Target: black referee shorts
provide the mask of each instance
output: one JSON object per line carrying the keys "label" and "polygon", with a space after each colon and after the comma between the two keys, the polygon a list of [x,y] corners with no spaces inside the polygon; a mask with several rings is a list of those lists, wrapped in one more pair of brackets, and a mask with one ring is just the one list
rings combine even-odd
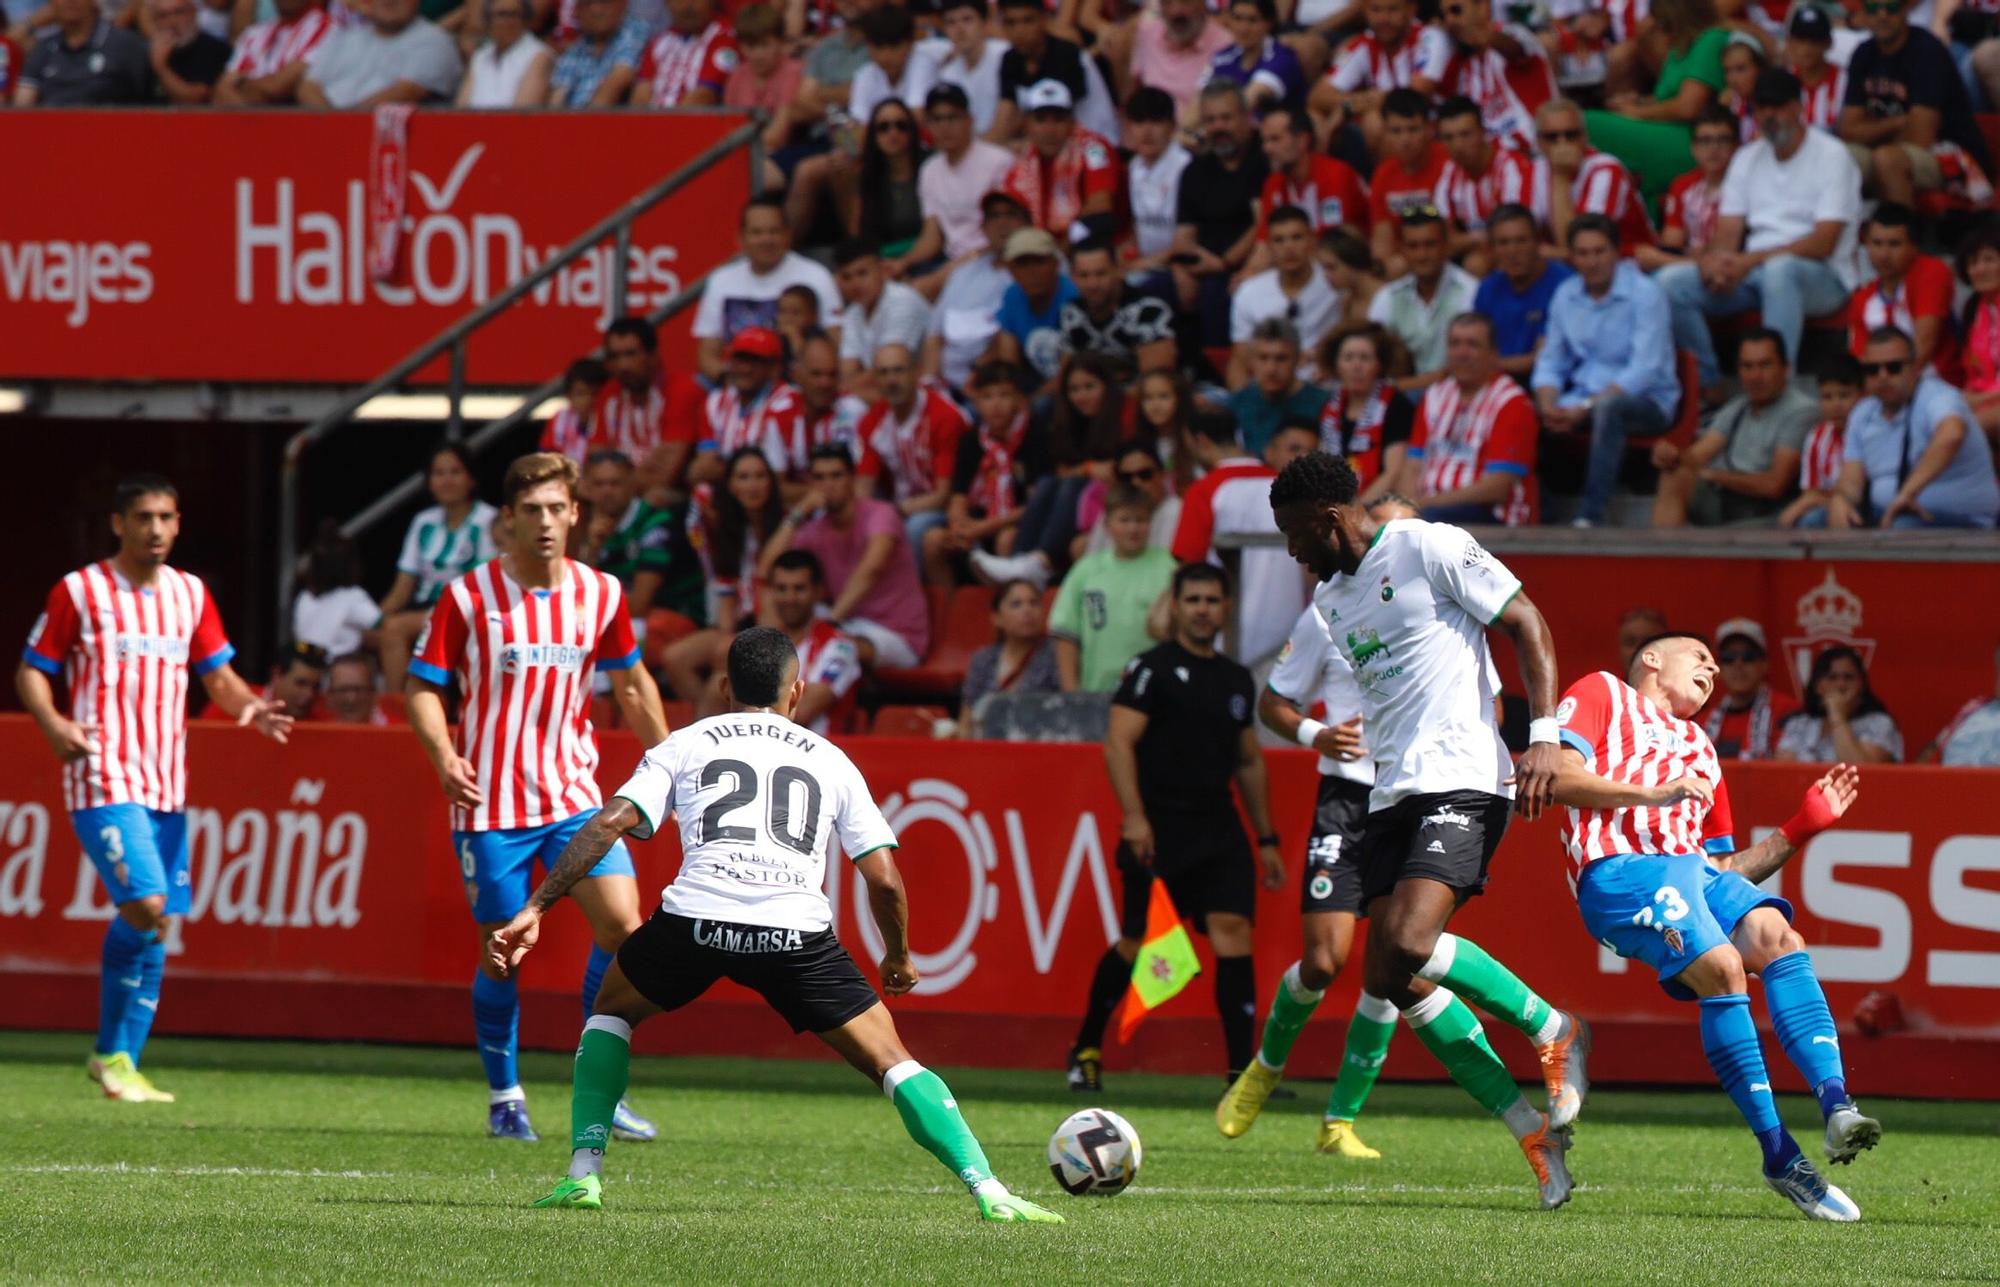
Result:
{"label": "black referee shorts", "polygon": [[839,1027],[876,1005],[879,997],[831,930],[800,931],[690,918],[658,910],[622,944],[616,958],[621,969],[643,997],[667,1012],[697,1000],[716,980],[725,978],[756,991],[796,1031],[825,1032]]}
{"label": "black referee shorts", "polygon": [[1180,916],[1205,933],[1205,916],[1212,912],[1235,914],[1254,920],[1256,876],[1247,836],[1239,819],[1233,812],[1209,817],[1154,817],[1155,853],[1151,865],[1141,863],[1123,843],[1116,853],[1122,880],[1122,934],[1129,939],[1142,939],[1145,931],[1152,881],[1163,880]]}
{"label": "black referee shorts", "polygon": [[1483,893],[1491,860],[1506,830],[1512,805],[1506,798],[1479,791],[1456,791],[1409,796],[1386,809],[1368,815],[1361,840],[1359,858],[1362,908],[1391,892],[1400,880],[1418,878],[1438,881],[1464,896]]}
{"label": "black referee shorts", "polygon": [[1307,914],[1336,912],[1357,913],[1361,906],[1362,879],[1358,861],[1371,791],[1370,785],[1332,776],[1319,778],[1315,815],[1302,876],[1300,912]]}

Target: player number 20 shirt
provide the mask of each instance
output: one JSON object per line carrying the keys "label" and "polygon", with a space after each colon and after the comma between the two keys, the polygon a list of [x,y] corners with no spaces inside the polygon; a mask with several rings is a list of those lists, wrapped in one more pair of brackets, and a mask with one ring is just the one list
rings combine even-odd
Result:
{"label": "player number 20 shirt", "polygon": [[631,832],[638,839],[650,838],[669,814],[677,814],[684,856],[679,874],[662,893],[661,909],[674,915],[814,933],[831,927],[831,910],[824,893],[825,853],[830,836],[855,860],[898,842],[858,770],[839,748],[789,720],[774,714],[744,713],[711,717],[678,730],[646,753],[630,779],[615,794],[638,809],[643,822]]}
{"label": "player number 20 shirt", "polygon": [[1500,682],[1484,634],[1522,587],[1518,579],[1462,528],[1416,520],[1399,520],[1383,525],[1353,575],[1337,575],[1318,586],[1313,599],[1334,644],[1354,670],[1376,770],[1370,812],[1380,811],[1411,795],[1470,790],[1511,798],[1511,759],[1499,732],[1495,704]]}

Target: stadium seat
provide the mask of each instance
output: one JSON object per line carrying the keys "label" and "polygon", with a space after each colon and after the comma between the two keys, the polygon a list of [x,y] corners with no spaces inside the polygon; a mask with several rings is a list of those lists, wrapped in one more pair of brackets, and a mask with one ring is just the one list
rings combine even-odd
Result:
{"label": "stadium seat", "polygon": [[[1699,423],[1701,410],[1698,360],[1692,352],[1678,349],[1676,356],[1676,366],[1681,396],[1674,422],[1664,438],[1685,449],[1694,439]],[[1634,445],[1643,446],[1650,454],[1651,442]]]}
{"label": "stadium seat", "polygon": [[940,587],[926,587],[926,595],[931,604],[932,646],[921,665],[910,668],[879,667],[875,672],[875,682],[882,689],[897,696],[934,697],[954,697],[962,685],[972,652],[990,640],[990,590],[977,586],[948,591]]}
{"label": "stadium seat", "polygon": [[949,711],[940,706],[922,705],[886,705],[877,710],[869,732],[876,736],[919,738],[928,739],[934,737],[933,726],[938,719],[949,718]]}
{"label": "stadium seat", "polygon": [[669,729],[678,729],[694,722],[696,717],[693,702],[670,700],[662,704]]}

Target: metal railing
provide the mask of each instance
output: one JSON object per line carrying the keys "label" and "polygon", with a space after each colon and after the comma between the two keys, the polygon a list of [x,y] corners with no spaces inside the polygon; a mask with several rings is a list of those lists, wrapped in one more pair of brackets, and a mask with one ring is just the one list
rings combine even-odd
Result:
{"label": "metal railing", "polygon": [[[1489,550],[1499,553],[1566,555],[1600,557],[1669,557],[1797,561],[1834,559],[1896,562],[2000,562],[2000,533],[1971,529],[1900,530],[1893,532],[1874,530],[1685,528],[1675,529],[1470,526]],[[1218,551],[1284,547],[1283,535],[1274,530],[1255,533],[1216,533],[1213,542]]]}
{"label": "metal railing", "polygon": [[[282,468],[279,526],[279,602],[284,619],[288,619],[299,563],[301,471],[306,453],[316,443],[350,422],[356,411],[373,398],[401,387],[412,375],[449,350],[447,439],[458,440],[463,432],[462,404],[465,393],[466,344],[471,335],[610,237],[616,243],[609,309],[613,318],[625,316],[632,224],[741,147],[751,147],[750,181],[753,196],[759,185],[761,120],[754,116],[582,233],[537,268],[415,350],[382,375],[346,395],[334,407],[287,441]],[[418,470],[340,525],[341,534],[351,538],[371,529],[423,491],[427,472]],[[462,442],[475,455],[527,420],[542,402],[562,389],[563,377],[559,374],[534,387],[511,414],[491,422]],[[708,279],[705,274],[644,316],[656,327],[698,300]]]}

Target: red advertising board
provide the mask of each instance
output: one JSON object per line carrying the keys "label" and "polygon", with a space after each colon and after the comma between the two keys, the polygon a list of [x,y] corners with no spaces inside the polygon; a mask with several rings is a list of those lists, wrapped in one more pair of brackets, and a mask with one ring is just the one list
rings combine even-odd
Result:
{"label": "red advertising board", "polygon": [[[475,936],[432,774],[408,731],[307,727],[278,752],[238,729],[196,724],[190,738],[193,909],[174,947],[161,1031],[443,1041],[467,1041]],[[848,745],[901,838],[921,987],[893,1005],[913,1041],[937,1062],[1046,1067],[1062,1058],[1092,967],[1116,929],[1118,815],[1095,748],[856,739]],[[1871,769],[1849,825],[1819,838],[1778,877],[1843,1025],[1870,991],[1894,993],[1911,1025],[1906,1036],[1846,1043],[1856,1083],[1875,1092],[2000,1097],[2000,1085],[1975,1070],[2000,1052],[2000,845],[1987,804],[2000,772],[1893,768]],[[1600,1027],[1600,1079],[1706,1080],[1691,1012],[1585,936],[1566,885],[1553,819],[1514,826],[1496,860],[1494,886],[1455,922],[1551,998],[1588,1016]],[[95,972],[108,908],[62,812],[53,764],[30,722],[0,716],[0,759],[14,767],[0,800],[0,1025],[78,1027],[95,1021]],[[811,1053],[751,996],[723,985],[698,1007],[698,1018],[661,1021],[643,1033],[642,1048],[674,1052]],[[527,969],[526,1041],[560,1049],[575,1040],[577,981],[587,940],[579,917],[564,908]],[[1184,1071],[1219,1071],[1216,1028],[1205,982],[1168,1004],[1112,1062]],[[1732,772],[1732,794],[1745,843],[1790,815],[1812,770],[1751,764]],[[1262,1002],[1297,952],[1297,886],[1260,895],[1257,961]],[[1289,749],[1270,756],[1276,808],[1294,872],[1315,785],[1310,757]],[[865,962],[877,952],[859,881],[833,863],[828,882],[839,933]],[[644,887],[670,880],[678,846],[666,836],[634,848]],[[1313,1024],[1299,1053],[1300,1068],[1333,1066],[1342,1023]],[[606,737],[604,780],[614,787],[639,754],[629,735]],[[1396,1053],[1396,1075],[1433,1076],[1438,1069],[1413,1045]],[[1345,1017],[1359,969],[1337,982],[1324,1013]],[[1495,1040],[1511,1057],[1533,1063],[1525,1042]]]}
{"label": "red advertising board", "polygon": [[[367,381],[529,272],[565,244],[744,122],[740,114],[419,111],[409,123],[402,263],[388,282],[368,275],[368,164],[374,128],[369,112],[49,111],[0,114],[0,149],[13,176],[50,176],[0,203],[0,299],[13,322],[0,353],[0,375],[17,378],[334,383]],[[468,347],[469,379],[479,385],[535,384],[596,344],[609,310],[614,247],[608,240],[477,334]],[[636,311],[661,303],[735,253],[735,213],[749,193],[748,153],[738,150],[635,224],[629,259],[629,305]],[[423,376],[441,382],[442,360]]]}
{"label": "red advertising board", "polygon": [[[1813,655],[1833,643],[1854,646],[1868,665],[1872,685],[1900,726],[1907,759],[1913,759],[1970,697],[1991,697],[1996,691],[1995,649],[2000,645],[2000,564],[1976,563],[1501,554],[1551,624],[1564,677],[1617,667],[1616,629],[1622,612],[1638,605],[1660,609],[1672,626],[1708,634],[1728,618],[1749,617],[1764,626],[1771,652],[1770,682],[1780,691],[1798,699]],[[1493,632],[1504,682],[1511,691],[1519,688],[1518,670],[1503,635]]]}

